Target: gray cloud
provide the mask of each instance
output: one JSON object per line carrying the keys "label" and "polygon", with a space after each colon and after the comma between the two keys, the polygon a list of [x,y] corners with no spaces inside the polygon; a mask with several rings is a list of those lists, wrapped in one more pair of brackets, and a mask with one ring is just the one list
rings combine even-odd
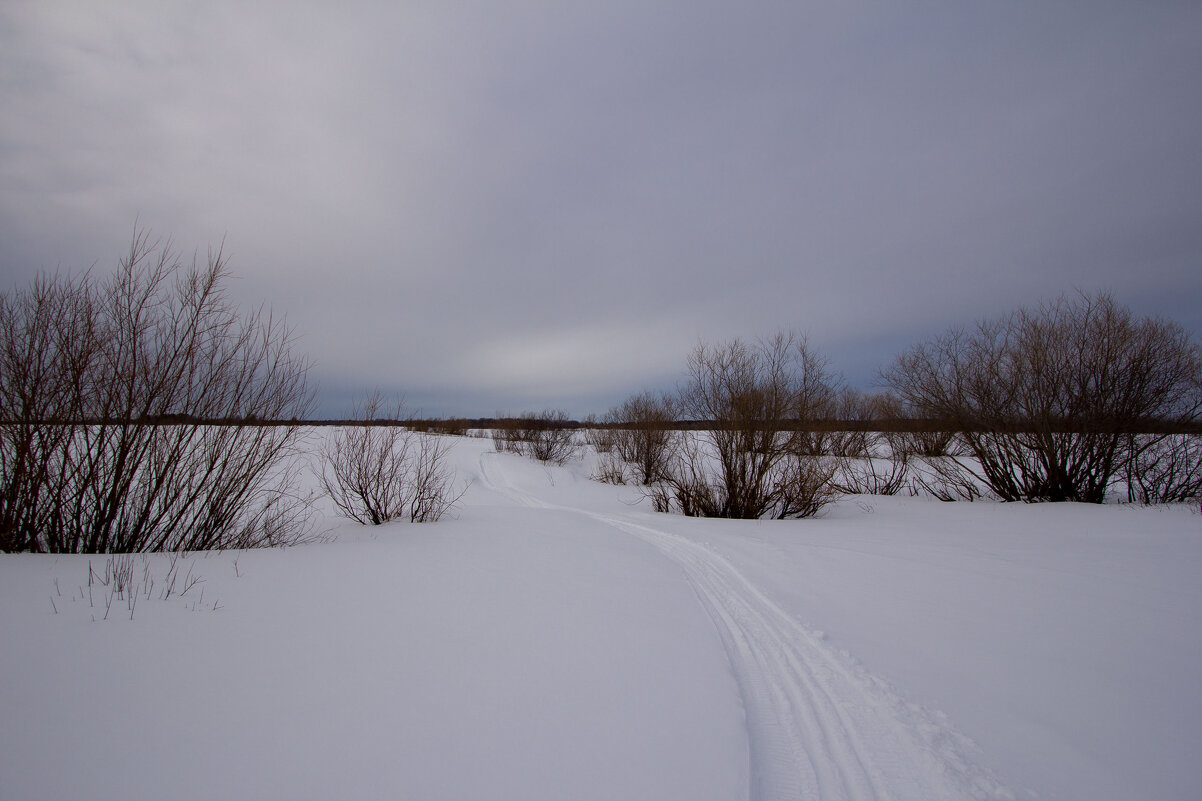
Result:
{"label": "gray cloud", "polygon": [[0,13],[0,279],[10,287],[42,268],[108,267],[120,253],[136,219],[190,250],[226,241],[242,302],[285,311],[315,361],[324,413],[341,414],[354,393],[376,386],[403,391],[427,412],[472,415],[561,404],[577,415],[602,410],[636,388],[671,386],[695,341],[805,329],[854,383],[864,383],[901,348],[940,329],[1074,289],[1108,289],[1141,313],[1170,315],[1197,332],[1201,323],[1202,111],[1195,99],[1202,11],[1190,4],[1097,3],[808,7],[784,3],[560,3],[262,4],[217,3],[165,7],[156,3],[9,4]]}

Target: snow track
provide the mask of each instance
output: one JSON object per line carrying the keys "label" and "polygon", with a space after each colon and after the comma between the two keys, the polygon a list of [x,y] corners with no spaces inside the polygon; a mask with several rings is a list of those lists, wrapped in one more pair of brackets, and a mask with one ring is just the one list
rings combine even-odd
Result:
{"label": "snow track", "polygon": [[750,751],[749,794],[752,801],[818,800],[825,801],[936,801],[943,799],[1006,799],[1014,797],[989,772],[976,764],[974,744],[954,731],[942,717],[902,700],[885,682],[870,674],[850,656],[831,647],[820,634],[799,623],[753,585],[727,558],[700,543],[644,524],[632,516],[607,514],[550,504],[516,488],[489,468],[482,456],[480,467],[484,482],[522,506],[573,512],[645,541],[680,566],[720,636],[745,706]]}
{"label": "snow track", "polygon": [[745,705],[750,746],[750,795],[753,801],[804,799],[867,801],[1013,797],[968,756],[977,749],[933,714],[904,702],[882,682],[780,609],[721,555],[691,540],[619,517],[581,511],[588,516],[645,540],[680,565],[722,638]]}

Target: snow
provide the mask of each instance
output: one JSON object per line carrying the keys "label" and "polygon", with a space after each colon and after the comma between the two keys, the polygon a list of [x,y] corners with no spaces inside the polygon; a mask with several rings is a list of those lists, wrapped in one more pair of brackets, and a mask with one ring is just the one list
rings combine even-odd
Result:
{"label": "snow", "polygon": [[135,562],[136,607],[116,599],[105,617],[104,587],[87,587],[89,567],[101,570],[105,557],[0,555],[0,799],[106,798],[723,799],[1195,799],[1202,796],[1202,697],[1195,678],[1202,659],[1202,518],[1195,509],[1072,505],[944,504],[920,498],[847,497],[812,521],[715,521],[654,514],[635,489],[590,482],[590,460],[551,468],[493,449],[486,440],[456,439],[453,451],[460,479],[471,484],[455,520],[365,529],[330,518],[330,541],[283,550],[188,555],[177,566],[203,578],[185,594],[162,599],[169,556]]}

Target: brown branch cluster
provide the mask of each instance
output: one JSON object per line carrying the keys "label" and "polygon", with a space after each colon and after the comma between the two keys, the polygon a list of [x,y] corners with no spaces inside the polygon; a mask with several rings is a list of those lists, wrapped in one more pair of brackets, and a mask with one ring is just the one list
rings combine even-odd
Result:
{"label": "brown branch cluster", "polygon": [[[291,542],[304,532],[305,502],[294,493],[294,474],[288,463],[299,437],[299,425],[256,426],[246,420],[304,418],[312,400],[306,386],[307,363],[292,353],[290,333],[284,322],[263,311],[240,315],[224,291],[228,262],[220,250],[185,269],[170,247],[136,231],[127,256],[110,278],[41,276],[27,288],[0,295],[0,461],[0,549],[96,553],[244,547]],[[203,421],[219,419],[227,425],[208,425]]]}
{"label": "brown branch cluster", "polygon": [[964,443],[972,459],[961,464],[1002,500],[1102,502],[1116,481],[1127,474],[1133,497],[1179,496],[1183,488],[1153,488],[1147,484],[1177,483],[1196,469],[1197,439],[1186,432],[1196,431],[1202,404],[1202,352],[1182,327],[1169,321],[1137,317],[1106,295],[1081,294],[978,323],[973,329],[955,329],[902,354],[884,376],[893,390],[918,415],[946,421]]}
{"label": "brown branch cluster", "polygon": [[403,417],[401,404],[387,410],[378,391],[356,406],[356,424],[336,428],[328,437],[321,458],[319,477],[326,494],[347,517],[366,525],[379,525],[405,516],[412,522],[435,522],[454,507],[465,490],[455,488],[456,475],[447,458],[451,442],[443,436],[418,432],[398,423]]}

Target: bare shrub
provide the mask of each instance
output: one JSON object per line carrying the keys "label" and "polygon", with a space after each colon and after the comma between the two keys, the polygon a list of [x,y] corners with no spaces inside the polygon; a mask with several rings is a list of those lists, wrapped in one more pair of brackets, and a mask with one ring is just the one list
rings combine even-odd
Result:
{"label": "bare shrub", "polygon": [[768,516],[789,517],[811,514],[817,510],[797,501],[803,490],[790,486],[790,480],[807,480],[817,473],[799,468],[790,471],[786,460],[800,451],[798,432],[808,431],[816,409],[825,409],[833,393],[826,362],[813,352],[802,337],[784,333],[752,345],[736,339],[717,346],[698,345],[689,359],[687,379],[677,400],[680,416],[704,422],[709,428],[682,436],[670,462],[662,485],[651,492],[658,509],[673,505],[686,515],[750,519]]}
{"label": "bare shrub", "polygon": [[[834,457],[838,466],[835,484],[841,493],[855,494],[895,495],[906,486],[909,469],[909,459],[905,452],[899,452],[895,454],[878,454],[855,457],[847,456]],[[879,436],[878,432],[873,432],[874,436]]]}
{"label": "bare shrub", "polygon": [[830,440],[831,430],[823,426],[795,432],[793,438],[793,448],[795,453],[811,456],[820,456],[831,452]]}
{"label": "bare shrub", "polygon": [[509,452],[514,453],[521,453],[520,441],[517,435],[517,426],[513,421],[503,420],[498,420],[490,431],[495,450],[499,453]]}
{"label": "bare shrub", "polygon": [[873,419],[873,405],[871,397],[853,389],[847,388],[838,393],[830,407],[831,419],[829,425],[834,427],[825,433],[823,450],[819,452],[841,457],[865,457],[869,451],[869,434],[863,427]]}
{"label": "bare shrub", "polygon": [[627,484],[629,470],[625,462],[616,450],[617,434],[608,422],[598,420],[596,416],[590,414],[585,422],[584,441],[585,445],[592,448],[598,456],[597,465],[591,478],[600,482],[617,485]]}
{"label": "bare shrub", "polygon": [[943,430],[920,430],[901,432],[901,447],[908,455],[931,458],[944,456],[951,453],[955,438],[954,432]]}
{"label": "bare shrub", "polygon": [[[666,512],[676,510],[687,516],[708,517],[733,517],[728,488],[723,481],[720,466],[712,442],[705,432],[683,432],[678,446],[673,453],[672,468],[665,480],[645,487],[644,491],[657,511]],[[837,462],[832,458],[785,451],[766,474],[763,492],[752,499],[760,503],[758,516],[780,519],[811,517],[839,496],[840,491],[836,482]]]}
{"label": "bare shrub", "polygon": [[949,455],[956,448],[956,434],[940,421],[923,419],[922,412],[911,407],[901,398],[891,392],[871,396],[868,401],[871,407],[871,415],[882,432],[886,434],[891,451],[904,453],[908,457],[924,457],[931,458]]}
{"label": "bare shrub", "polygon": [[[537,413],[524,412],[506,432],[507,438],[503,446],[505,450],[520,453],[538,461],[562,465],[577,455],[578,447],[567,413],[561,410],[546,410]],[[494,443],[497,436],[494,432]]]}
{"label": "bare shrub", "polygon": [[976,472],[967,466],[962,457],[947,455],[931,457],[912,457],[910,461],[910,489],[912,494],[927,494],[942,501],[974,501],[983,497],[981,482]]}
{"label": "bare shrub", "polygon": [[627,465],[612,449],[599,454],[597,466],[592,476],[593,479],[603,483],[618,485],[624,485],[628,483],[628,475],[629,469]]}
{"label": "bare shrub", "polygon": [[432,433],[450,436],[457,436],[464,437],[468,436],[469,428],[469,421],[461,418],[446,418],[423,421],[422,430],[426,433]]}
{"label": "bare shrub", "polygon": [[589,415],[585,422],[585,444],[591,447],[599,454],[608,454],[612,452],[615,444],[615,433],[609,426],[607,422],[598,420],[595,415]]}
{"label": "bare shrub", "polygon": [[[1202,438],[1188,434],[1175,434],[1167,436],[1133,437],[1129,447],[1132,454],[1126,465],[1126,480],[1129,500],[1143,504],[1189,502],[1202,500]],[[1140,439],[1153,441],[1144,443]]]}
{"label": "bare shrub", "polygon": [[408,514],[411,522],[436,522],[453,509],[465,493],[467,488],[456,488],[456,475],[447,458],[451,443],[439,435],[417,435],[418,441],[411,474],[412,478],[411,488],[408,497]]}
{"label": "bare shrub", "polygon": [[[705,433],[689,431],[683,433],[663,481],[644,490],[652,497],[656,510],[667,512],[674,508],[686,516],[703,517],[730,517],[727,492],[722,483],[720,469],[713,443]],[[768,510],[766,501],[761,510],[761,515]]]}
{"label": "bare shrub", "polygon": [[782,519],[812,517],[826,505],[836,500],[842,491],[835,479],[838,467],[834,460],[791,451],[784,459],[775,474],[773,491],[776,499],[775,516]]}
{"label": "bare shrub", "polygon": [[[300,424],[313,398],[306,388],[307,362],[291,353],[291,334],[282,321],[262,312],[240,315],[226,295],[227,261],[220,251],[209,254],[207,265],[184,269],[169,242],[163,245],[138,231],[116,273],[108,279],[41,277],[26,289],[0,295],[0,547],[11,550],[89,553],[209,549],[284,544],[309,535],[302,524],[308,510],[282,466],[295,456]],[[261,426],[266,421],[294,421]]]}
{"label": "bare shrub", "polygon": [[57,493],[70,490],[70,460],[64,458],[74,444],[80,416],[84,399],[76,388],[83,384],[96,343],[94,339],[95,302],[92,288],[86,283],[42,275],[23,291],[0,293],[0,477],[3,481],[0,498],[0,549],[7,551],[50,550],[65,539],[57,522],[61,515]]}
{"label": "bare shrub", "polygon": [[613,449],[620,459],[630,465],[634,472],[634,482],[648,486],[662,479],[666,474],[674,446],[675,408],[671,398],[644,392],[632,396],[610,411],[606,417]]}
{"label": "bare shrub", "polygon": [[858,393],[846,393],[843,409],[854,410],[854,418],[848,418],[862,425],[874,425],[880,428],[847,432],[841,448],[834,450],[837,474],[834,480],[839,491],[850,494],[894,495],[906,486],[909,469],[909,452],[906,447],[905,435],[895,429],[901,417],[901,405],[897,398],[888,394],[871,396]]}
{"label": "bare shrub", "polygon": [[406,516],[413,522],[433,522],[452,509],[464,492],[454,488],[455,474],[447,463],[448,441],[438,435],[415,432],[404,424],[401,403],[386,407],[378,391],[356,406],[353,416],[359,424],[337,428],[329,435],[322,454],[319,478],[324,491],[343,514],[361,524],[378,525]]}
{"label": "bare shrub", "polygon": [[967,444],[978,468],[973,471],[1003,500],[1102,502],[1120,472],[1163,438],[1151,437],[1132,442],[1131,434],[1156,431],[1181,433],[1197,422],[1202,408],[1202,355],[1185,330],[1170,321],[1136,317],[1108,295],[1081,295],[1017,311],[1001,319],[981,322],[972,330],[956,329],[903,353],[884,375],[893,390],[924,417],[947,422]]}

